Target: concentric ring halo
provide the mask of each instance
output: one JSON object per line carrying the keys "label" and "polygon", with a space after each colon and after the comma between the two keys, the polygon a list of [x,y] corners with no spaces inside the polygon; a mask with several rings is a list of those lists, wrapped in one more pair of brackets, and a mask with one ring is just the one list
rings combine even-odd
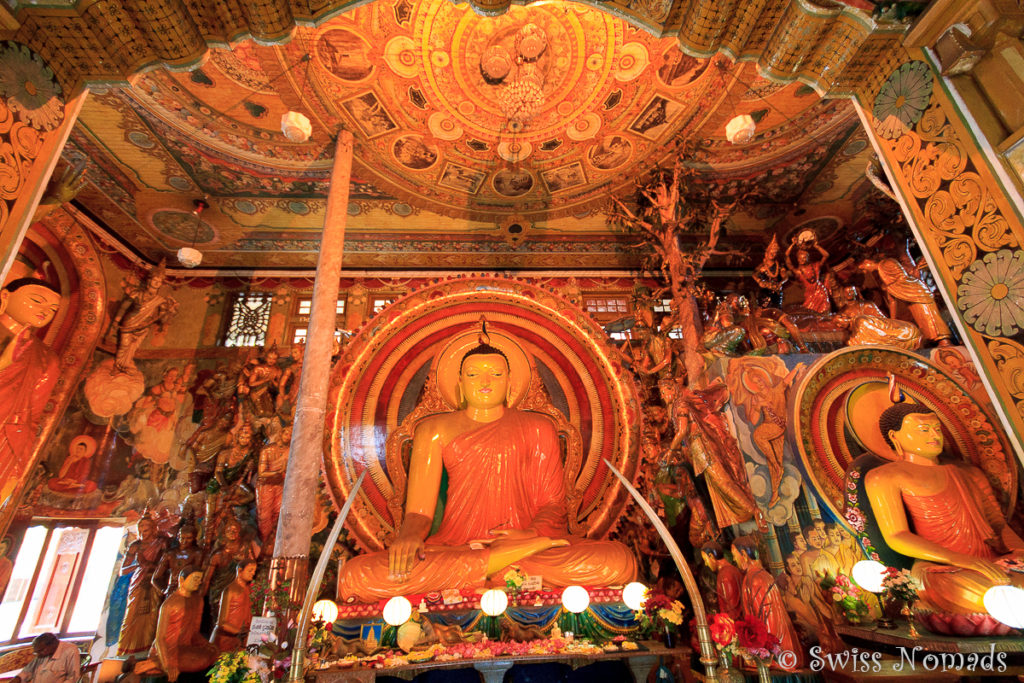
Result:
{"label": "concentric ring halo", "polygon": [[[475,329],[457,337],[441,350],[434,360],[434,375],[438,391],[446,403],[454,409],[460,408],[455,391],[455,385],[445,386],[444,377],[459,377],[461,362],[465,354],[479,344],[480,331]],[[520,345],[512,338],[500,332],[488,330],[487,334],[490,345],[502,351],[509,361],[509,406],[514,407],[525,397],[531,381],[531,365],[528,357]]]}
{"label": "concentric ring halo", "polygon": [[859,444],[869,451],[881,457],[896,461],[899,457],[882,436],[878,423],[881,414],[894,404],[889,397],[889,387],[885,381],[868,381],[850,392],[846,402],[846,418],[852,434]]}

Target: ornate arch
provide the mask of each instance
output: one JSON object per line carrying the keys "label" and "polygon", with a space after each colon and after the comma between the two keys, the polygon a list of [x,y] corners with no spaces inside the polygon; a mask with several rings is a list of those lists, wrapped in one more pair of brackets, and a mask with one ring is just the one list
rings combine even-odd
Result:
{"label": "ornate arch", "polygon": [[[44,341],[57,354],[59,362],[59,378],[47,404],[26,472],[13,495],[13,500],[19,500],[53,431],[72,397],[79,378],[89,362],[103,330],[106,295],[105,277],[96,248],[76,212],[62,207],[29,227],[20,251],[29,263],[37,266],[47,260],[52,266],[51,283],[58,287],[66,304],[45,333]],[[0,536],[18,513],[12,506],[0,512]]]}
{"label": "ornate arch", "polygon": [[638,463],[639,403],[631,374],[621,366],[602,329],[580,309],[548,290],[517,280],[480,276],[443,281],[403,297],[371,320],[354,337],[333,370],[324,463],[329,489],[336,503],[346,498],[354,480],[364,468],[370,471],[347,523],[358,542],[365,550],[382,550],[400,515],[405,483],[401,457],[388,457],[387,438],[422,415],[450,410],[427,375],[437,353],[454,337],[478,327],[481,314],[487,316],[489,330],[515,339],[526,353],[533,367],[533,382],[520,407],[549,413],[567,436],[569,457],[566,462],[570,508],[576,511],[569,524],[588,537],[603,538],[614,528],[627,495],[602,462],[606,458],[632,478]]}

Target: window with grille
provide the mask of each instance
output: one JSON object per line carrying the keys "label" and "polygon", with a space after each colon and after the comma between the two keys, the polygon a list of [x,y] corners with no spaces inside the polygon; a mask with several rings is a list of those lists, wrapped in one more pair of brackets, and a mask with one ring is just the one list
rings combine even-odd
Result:
{"label": "window with grille", "polygon": [[654,304],[653,309],[654,312],[663,313],[671,312],[671,299],[659,299],[661,300]]}
{"label": "window with grille", "polygon": [[586,310],[591,313],[608,314],[624,314],[628,312],[628,304],[626,298],[588,298],[586,301]]}
{"label": "window with grille", "polygon": [[[301,298],[297,300],[296,315],[308,317],[311,313],[312,298]],[[346,309],[346,299],[338,299],[336,309],[336,314],[340,316],[344,314]]]}
{"label": "window with grille", "polygon": [[376,314],[392,303],[396,299],[393,297],[389,297],[385,298],[374,298],[372,301],[372,314]]}
{"label": "window with grille", "polygon": [[230,347],[241,347],[262,346],[266,345],[266,334],[270,316],[273,294],[268,293],[238,293],[232,302],[231,315],[225,335],[223,345]]}

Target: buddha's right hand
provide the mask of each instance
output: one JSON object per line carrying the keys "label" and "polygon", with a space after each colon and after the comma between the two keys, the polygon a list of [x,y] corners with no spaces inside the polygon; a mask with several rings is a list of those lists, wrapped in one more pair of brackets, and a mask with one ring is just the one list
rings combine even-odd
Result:
{"label": "buddha's right hand", "polygon": [[991,581],[996,585],[1008,585],[1010,580],[1005,571],[998,565],[992,561],[965,555],[961,555],[953,559],[955,560],[950,563],[961,568],[978,572]]}
{"label": "buddha's right hand", "polygon": [[431,521],[424,516],[415,514],[408,514],[404,521],[398,535],[389,550],[389,578],[405,579],[412,570],[417,561],[425,559],[424,546],[424,541],[429,531]]}

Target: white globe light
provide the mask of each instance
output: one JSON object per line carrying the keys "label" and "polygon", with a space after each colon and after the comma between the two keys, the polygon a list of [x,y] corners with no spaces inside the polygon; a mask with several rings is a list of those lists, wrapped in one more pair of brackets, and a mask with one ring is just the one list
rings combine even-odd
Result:
{"label": "white globe light", "polygon": [[565,588],[562,595],[562,603],[566,610],[576,614],[584,612],[590,604],[590,600],[588,592],[581,586],[577,585],[573,585]]}
{"label": "white globe light", "polygon": [[178,261],[184,266],[188,268],[193,268],[201,264],[203,257],[202,252],[192,247],[183,247],[178,250],[177,255]]}
{"label": "white globe light", "polygon": [[885,565],[877,561],[871,560],[863,560],[858,562],[853,566],[852,573],[852,577],[855,583],[862,588],[870,592],[877,593],[882,592],[883,588],[882,583],[886,569]]}
{"label": "white globe light", "polygon": [[485,592],[481,597],[480,602],[481,609],[487,616],[496,617],[502,614],[508,606],[508,597],[504,591],[497,589],[492,589]]}
{"label": "white globe light", "polygon": [[756,130],[756,123],[750,115],[746,114],[742,114],[735,117],[728,122],[726,126],[726,136],[729,141],[734,144],[740,144],[748,142],[752,139]]}
{"label": "white globe light", "polygon": [[383,617],[386,623],[392,626],[399,626],[405,623],[411,617],[412,611],[412,606],[408,599],[401,596],[397,596],[390,599],[385,605],[383,612]]}
{"label": "white globe light", "polygon": [[334,601],[327,599],[315,602],[312,608],[312,615],[315,620],[328,623],[332,623],[337,619],[339,611],[337,604]]}
{"label": "white globe light", "polygon": [[633,582],[628,584],[623,588],[622,597],[624,604],[629,608],[635,611],[642,609],[647,599],[647,588],[644,584],[637,582]]}
{"label": "white globe light", "polygon": [[282,131],[288,140],[294,143],[302,143],[309,139],[312,129],[310,120],[304,115],[298,112],[293,111],[289,111],[282,116],[281,124]]}
{"label": "white globe light", "polygon": [[991,616],[1002,623],[1013,628],[1024,628],[1024,590],[1014,586],[1000,585],[989,588],[983,596],[983,604]]}

